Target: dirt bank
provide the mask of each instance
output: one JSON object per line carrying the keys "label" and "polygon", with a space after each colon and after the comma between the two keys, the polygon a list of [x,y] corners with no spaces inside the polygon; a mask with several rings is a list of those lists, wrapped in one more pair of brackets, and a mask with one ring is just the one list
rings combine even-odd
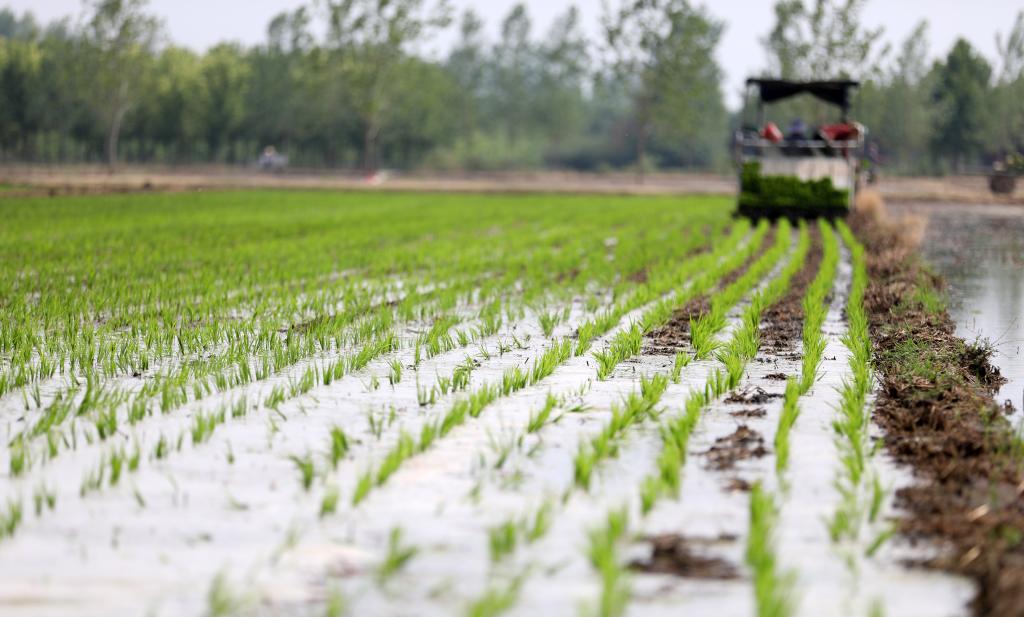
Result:
{"label": "dirt bank", "polygon": [[971,606],[975,615],[1002,617],[1024,615],[1024,510],[1020,442],[992,394],[1002,378],[989,362],[990,351],[967,344],[955,335],[955,328],[942,302],[935,302],[943,282],[922,267],[916,252],[901,236],[899,229],[860,215],[851,222],[867,248],[870,283],[865,299],[870,318],[877,374],[880,386],[874,419],[885,432],[885,446],[896,459],[913,467],[919,480],[914,486],[897,491],[897,502],[907,513],[900,523],[900,531],[912,540],[932,540],[949,549],[923,565],[971,577],[979,590]]}

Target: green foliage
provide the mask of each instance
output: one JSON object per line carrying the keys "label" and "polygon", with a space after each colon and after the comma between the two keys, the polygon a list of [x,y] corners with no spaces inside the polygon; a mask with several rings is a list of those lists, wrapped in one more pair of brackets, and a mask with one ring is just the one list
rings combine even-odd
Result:
{"label": "green foliage", "polygon": [[741,192],[739,202],[741,214],[777,216],[814,216],[835,217],[844,216],[848,212],[850,196],[848,191],[835,188],[830,178],[806,181],[790,176],[770,176],[762,174],[760,162],[748,162],[743,165],[741,173]]}

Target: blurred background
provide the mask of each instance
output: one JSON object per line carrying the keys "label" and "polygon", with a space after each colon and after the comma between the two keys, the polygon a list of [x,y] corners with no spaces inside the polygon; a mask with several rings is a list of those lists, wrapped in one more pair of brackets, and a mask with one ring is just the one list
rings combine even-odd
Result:
{"label": "blurred background", "polygon": [[[863,80],[853,116],[869,127],[871,148],[888,174],[930,175],[979,171],[1007,164],[1024,146],[1024,13],[1016,3],[999,1],[729,0],[702,5],[681,0],[593,1],[395,0],[255,0],[85,0],[0,0],[0,161],[7,163],[202,166],[296,169],[483,171],[494,170],[648,171],[673,170],[728,171],[731,130],[743,122],[743,79],[752,75],[803,79],[847,77]],[[799,101],[783,111],[778,123],[819,113],[809,101]]]}

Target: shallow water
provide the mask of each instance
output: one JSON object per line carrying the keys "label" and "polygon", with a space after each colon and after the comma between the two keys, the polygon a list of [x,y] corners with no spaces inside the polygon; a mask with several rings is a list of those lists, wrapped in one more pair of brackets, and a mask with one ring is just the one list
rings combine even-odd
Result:
{"label": "shallow water", "polygon": [[1024,208],[1017,206],[966,206],[944,204],[913,207],[913,212],[928,216],[928,224],[923,245],[924,257],[949,281],[950,311],[960,335],[969,340],[978,338],[987,339],[996,346],[995,362],[1008,382],[1000,390],[997,401],[1010,400],[1018,411],[1018,419],[1024,406]]}

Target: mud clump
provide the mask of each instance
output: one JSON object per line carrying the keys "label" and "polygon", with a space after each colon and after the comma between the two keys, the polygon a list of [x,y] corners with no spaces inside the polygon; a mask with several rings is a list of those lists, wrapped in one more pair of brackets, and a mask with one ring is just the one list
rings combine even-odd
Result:
{"label": "mud clump", "polygon": [[747,388],[734,392],[725,398],[725,402],[730,404],[753,405],[762,405],[776,399],[782,398],[781,394],[770,393],[759,387]]}
{"label": "mud clump", "polygon": [[699,555],[691,548],[696,544],[708,544],[725,541],[735,541],[735,538],[720,538],[715,541],[691,539],[675,534],[665,534],[646,539],[651,544],[652,554],[648,561],[634,561],[629,565],[632,570],[646,573],[667,574],[683,578],[714,580],[730,580],[738,578],[738,569],[723,559]]}
{"label": "mud clump", "polygon": [[732,412],[730,412],[730,416],[738,418],[761,418],[766,417],[767,413],[766,409],[762,407],[755,408],[751,408]]}
{"label": "mud clump", "polygon": [[704,454],[709,468],[719,471],[732,469],[740,461],[764,457],[769,453],[765,446],[765,441],[762,435],[745,425],[740,425],[732,434],[717,439],[714,445]]}
{"label": "mud clump", "polygon": [[774,373],[763,376],[765,380],[774,381],[786,381],[789,377],[784,373]]}
{"label": "mud clump", "polygon": [[885,447],[899,462],[913,466],[918,483],[896,492],[897,505],[906,512],[899,529],[909,540],[926,539],[950,548],[944,554],[921,564],[972,578],[977,584],[977,594],[971,604],[974,615],[997,617],[1024,615],[1024,483],[1021,472],[1024,459],[1013,429],[993,397],[993,386],[1002,379],[989,360],[991,349],[961,341],[947,312],[920,300],[941,290],[943,281],[922,267],[913,248],[913,238],[903,239],[900,228],[861,214],[850,222],[865,245],[870,282],[865,297],[880,387],[873,420],[885,431]]}

